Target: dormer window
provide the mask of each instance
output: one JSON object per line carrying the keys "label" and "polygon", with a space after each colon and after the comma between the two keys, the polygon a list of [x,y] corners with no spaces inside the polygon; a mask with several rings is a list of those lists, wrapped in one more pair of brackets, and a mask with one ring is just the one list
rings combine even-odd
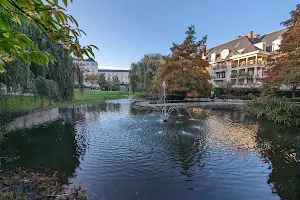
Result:
{"label": "dormer window", "polygon": [[244,47],[243,49],[240,49],[236,51],[240,54],[242,54],[245,49]]}
{"label": "dormer window", "polygon": [[216,58],[216,53],[212,53],[211,56],[211,62],[215,62]]}
{"label": "dormer window", "polygon": [[279,45],[277,44],[272,44],[272,51],[276,51],[279,50]]}

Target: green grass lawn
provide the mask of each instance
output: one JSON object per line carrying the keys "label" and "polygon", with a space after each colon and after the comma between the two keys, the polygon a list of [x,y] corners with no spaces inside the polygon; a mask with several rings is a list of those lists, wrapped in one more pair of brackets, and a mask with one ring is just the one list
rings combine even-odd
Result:
{"label": "green grass lawn", "polygon": [[70,105],[75,105],[87,103],[91,103],[100,102],[109,99],[115,99],[128,98],[129,96],[134,97],[140,96],[143,94],[141,93],[136,93],[133,95],[132,93],[119,91],[98,91],[100,90],[85,91],[81,96],[81,94],[78,89],[75,89],[74,94],[74,100],[73,102],[61,103],[54,103],[50,105],[48,100],[44,100],[43,105],[42,104],[41,99],[39,99],[35,101],[33,96],[8,96],[7,98],[6,105],[2,99],[0,105],[0,112],[10,111],[14,112],[15,111],[29,111],[42,108],[53,107],[62,107]]}
{"label": "green grass lawn", "polygon": [[[0,111],[27,111],[34,110],[40,108],[49,106],[49,102],[48,100],[44,100],[43,105],[41,99],[39,99],[35,101],[33,96],[8,96],[6,101],[5,101],[2,98],[1,101],[2,101],[0,105]],[[7,103],[5,104],[4,102],[5,102]]]}
{"label": "green grass lawn", "polygon": [[129,96],[134,97],[140,96],[143,94],[141,93],[136,93],[133,95],[132,93],[121,91],[102,91],[96,90],[84,91],[82,95],[81,94],[78,89],[75,89],[74,94],[74,99],[77,100],[102,100],[109,99],[128,98]]}

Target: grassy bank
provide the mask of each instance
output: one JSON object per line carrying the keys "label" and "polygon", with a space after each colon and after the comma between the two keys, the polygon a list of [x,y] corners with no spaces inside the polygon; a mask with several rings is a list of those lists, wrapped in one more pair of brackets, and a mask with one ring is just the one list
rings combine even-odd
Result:
{"label": "grassy bank", "polygon": [[62,107],[72,105],[77,105],[87,103],[92,103],[99,102],[110,99],[118,99],[132,97],[136,97],[141,96],[142,93],[136,93],[133,95],[132,93],[119,91],[100,91],[94,90],[90,91],[86,91],[82,94],[75,88],[74,95],[74,101],[70,102],[51,103],[47,100],[42,101],[41,99],[36,100],[33,96],[6,96],[5,102],[2,98],[0,105],[0,112],[26,112],[38,109],[53,107]]}
{"label": "grassy bank", "polygon": [[277,124],[281,124],[285,126],[300,126],[300,105],[290,102],[275,98],[263,98],[258,100],[247,103],[244,107],[244,110],[248,115],[258,117],[256,118],[265,119],[271,121]]}
{"label": "grassy bank", "polygon": [[37,100],[32,96],[6,96],[5,99],[1,99],[2,101],[0,105],[0,111],[4,111],[3,112],[7,111],[11,112],[18,111],[28,111],[37,109],[45,107],[47,107],[50,105],[49,101],[45,100],[44,100],[42,105],[42,99],[37,99]]}
{"label": "grassy bank", "polygon": [[80,93],[78,89],[75,89],[74,94],[74,99],[77,100],[98,100],[115,99],[128,98],[129,96],[133,97],[137,97],[142,95],[142,93],[137,93],[137,92],[133,94],[128,92],[120,91],[106,91],[92,90],[83,92],[83,94]]}

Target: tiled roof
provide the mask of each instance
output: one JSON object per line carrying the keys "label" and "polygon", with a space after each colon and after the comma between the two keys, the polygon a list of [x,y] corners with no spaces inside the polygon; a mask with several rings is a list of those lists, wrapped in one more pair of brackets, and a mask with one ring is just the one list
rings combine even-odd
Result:
{"label": "tiled roof", "polygon": [[[247,53],[258,50],[259,49],[252,44],[247,36],[244,36],[231,41],[220,45],[212,48],[207,55],[210,59],[210,57],[212,53],[216,53],[217,57],[216,58],[216,62],[217,62],[228,59],[232,56],[235,55],[239,54],[239,51],[243,53]],[[222,50],[225,50],[223,49],[228,49],[229,51],[229,55],[224,59],[222,59],[219,55]]]}
{"label": "tiled roof", "polygon": [[277,39],[281,36],[284,35],[282,34],[288,30],[286,29],[282,29],[277,31],[261,36],[260,39],[261,41],[266,42],[267,50],[269,52],[273,51],[272,50],[272,42]]}
{"label": "tiled roof", "polygon": [[98,72],[129,72],[129,70],[123,70],[109,69],[98,69]]}
{"label": "tiled roof", "polygon": [[[283,29],[270,33],[269,33],[254,39],[254,38],[250,39],[246,36],[240,37],[226,43],[219,45],[208,50],[206,56],[210,59],[212,53],[216,53],[216,57],[215,61],[218,62],[228,59],[232,56],[235,55],[247,53],[258,50],[261,50],[254,45],[261,42],[265,42],[266,44],[266,51],[271,53],[272,49],[272,42],[280,37],[286,30],[287,29]],[[220,52],[225,49],[229,49],[229,55],[224,59],[221,58],[220,53]]]}

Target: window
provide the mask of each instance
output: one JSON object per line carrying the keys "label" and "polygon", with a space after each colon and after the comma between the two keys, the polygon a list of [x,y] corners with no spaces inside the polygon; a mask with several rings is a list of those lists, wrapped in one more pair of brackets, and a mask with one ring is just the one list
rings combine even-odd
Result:
{"label": "window", "polygon": [[277,44],[272,44],[272,51],[276,51],[279,50],[279,45]]}

